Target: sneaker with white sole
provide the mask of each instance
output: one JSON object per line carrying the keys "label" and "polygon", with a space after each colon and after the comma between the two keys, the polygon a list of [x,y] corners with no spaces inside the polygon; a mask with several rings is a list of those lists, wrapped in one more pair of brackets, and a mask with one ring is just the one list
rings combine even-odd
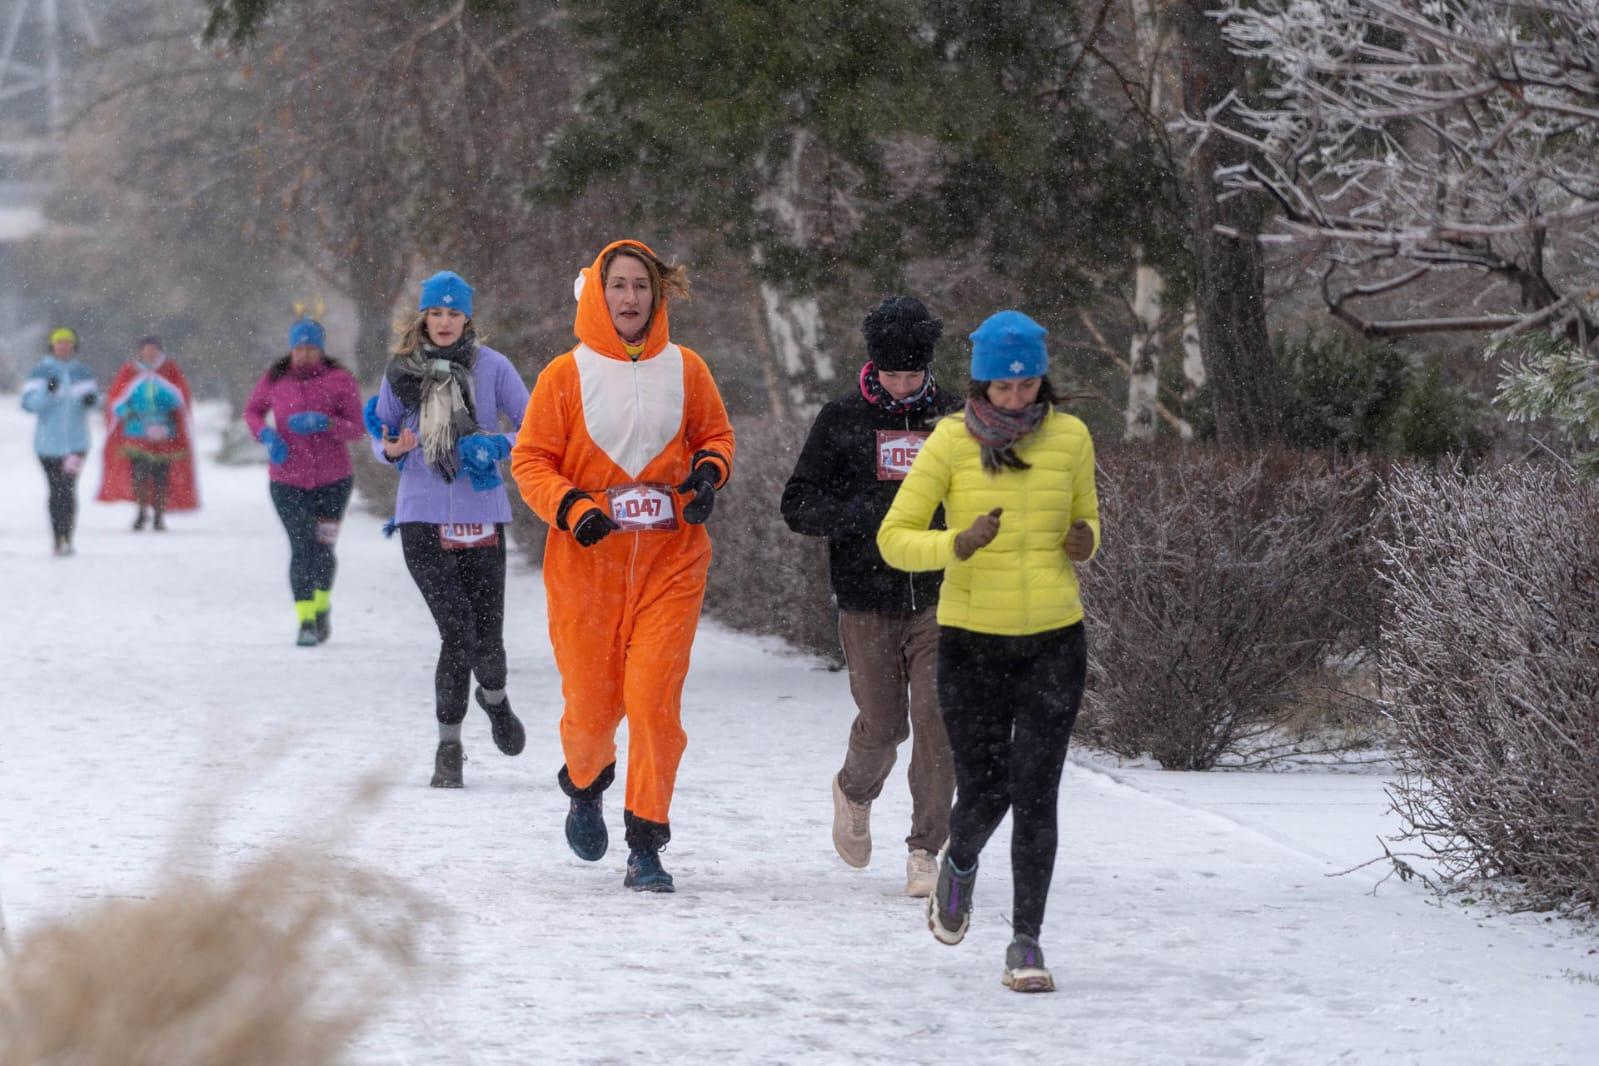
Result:
{"label": "sneaker with white sole", "polygon": [[845,797],[836,774],[832,786],[834,806],[834,816],[832,834],[836,851],[847,864],[856,868],[865,868],[870,861],[872,846],[870,827],[870,814],[871,802],[856,803]]}
{"label": "sneaker with white sole", "polygon": [[938,875],[937,859],[933,853],[924,849],[912,849],[908,855],[906,867],[906,894],[911,897],[924,898],[930,896],[935,889]]}
{"label": "sneaker with white sole", "polygon": [[1013,939],[1006,952],[1006,964],[1002,979],[1003,984],[1014,991],[1028,993],[1056,991],[1052,976],[1045,965],[1043,953],[1036,938],[1018,933]]}
{"label": "sneaker with white sole", "polygon": [[963,939],[969,927],[972,897],[977,869],[975,863],[970,870],[959,871],[949,857],[946,848],[940,862],[935,889],[929,897],[928,910],[928,924],[935,937],[944,944],[955,945]]}

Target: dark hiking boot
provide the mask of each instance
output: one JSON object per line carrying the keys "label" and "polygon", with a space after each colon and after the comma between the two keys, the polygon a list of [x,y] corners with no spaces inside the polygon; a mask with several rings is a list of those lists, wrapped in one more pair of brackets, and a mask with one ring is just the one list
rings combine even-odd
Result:
{"label": "dark hiking boot", "polygon": [[929,928],[940,942],[950,945],[958,944],[964,937],[969,927],[972,896],[977,869],[975,865],[968,871],[958,871],[949,857],[946,849],[941,861],[935,890],[929,898],[928,913]]}
{"label": "dark hiking boot", "polygon": [[1006,964],[1002,979],[1003,985],[1017,992],[1054,992],[1055,987],[1051,973],[1045,966],[1043,953],[1036,938],[1018,933],[1013,939],[1006,952]]}
{"label": "dark hiking boot", "polygon": [[573,852],[583,861],[594,862],[603,858],[608,848],[608,832],[604,821],[602,798],[597,796],[591,799],[571,797],[569,811],[565,821],[565,833],[567,841]]}
{"label": "dark hiking boot", "polygon": [[300,622],[296,642],[297,646],[303,647],[316,646],[319,642],[315,623],[311,621]]}
{"label": "dark hiking boot", "polygon": [[314,624],[317,643],[325,643],[331,635],[330,611],[322,611],[316,615]]}
{"label": "dark hiking boot", "polygon": [[658,851],[654,849],[636,849],[631,851],[628,858],[624,886],[640,892],[670,893],[675,891],[672,877],[661,865]]}
{"label": "dark hiking boot", "polygon": [[475,699],[491,720],[492,738],[497,748],[505,755],[512,756],[520,754],[524,749],[526,737],[524,727],[512,710],[508,698],[502,698],[497,704],[487,701],[482,685],[475,688]]}
{"label": "dark hiking boot", "polygon": [[167,530],[163,513],[158,511],[155,514],[152,525],[153,530],[159,532],[163,532]]}
{"label": "dark hiking boot", "polygon": [[463,745],[457,741],[440,741],[436,750],[435,771],[431,781],[431,788],[453,788],[458,789],[463,787],[463,764],[465,760]]}
{"label": "dark hiking boot", "polygon": [[138,512],[135,520],[131,527],[133,531],[141,531],[145,528],[147,521],[147,514],[142,508]]}

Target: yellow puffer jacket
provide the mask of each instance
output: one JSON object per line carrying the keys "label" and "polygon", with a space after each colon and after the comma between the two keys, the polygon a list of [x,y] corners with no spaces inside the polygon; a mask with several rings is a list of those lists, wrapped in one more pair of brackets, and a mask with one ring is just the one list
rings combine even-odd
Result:
{"label": "yellow puffer jacket", "polygon": [[[904,571],[946,570],[937,613],[939,624],[987,634],[1021,636],[1066,627],[1083,617],[1075,569],[1064,549],[1065,534],[1076,519],[1085,519],[1094,531],[1096,553],[1100,540],[1093,443],[1086,425],[1076,417],[1053,410],[1015,449],[1030,469],[984,472],[979,448],[959,412],[939,422],[912,465],[878,531],[877,544],[885,561]],[[995,506],[1003,508],[997,538],[964,561],[957,560],[954,549],[955,536]],[[947,530],[929,530],[930,521],[940,503],[945,507]]]}

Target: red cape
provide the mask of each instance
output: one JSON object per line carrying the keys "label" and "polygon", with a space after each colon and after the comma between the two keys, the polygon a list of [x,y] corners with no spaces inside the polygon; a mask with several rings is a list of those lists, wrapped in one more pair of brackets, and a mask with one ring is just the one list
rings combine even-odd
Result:
{"label": "red cape", "polygon": [[[166,507],[170,511],[194,510],[199,506],[195,472],[191,425],[192,398],[187,380],[174,361],[164,356],[154,369],[155,373],[176,387],[183,397],[183,405],[176,418],[173,438],[158,447],[181,456],[170,463]],[[115,408],[125,400],[143,375],[150,371],[131,360],[122,366],[111,384],[106,405],[107,437],[105,446],[103,478],[97,498],[102,501],[135,501],[130,461],[123,449],[126,439],[121,421],[115,415]]]}

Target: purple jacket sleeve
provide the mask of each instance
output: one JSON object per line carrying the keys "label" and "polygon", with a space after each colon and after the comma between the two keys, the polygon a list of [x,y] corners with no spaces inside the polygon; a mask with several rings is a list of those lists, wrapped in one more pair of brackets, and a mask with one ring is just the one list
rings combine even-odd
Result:
{"label": "purple jacket sleeve", "polygon": [[[391,434],[396,433],[403,423],[405,413],[386,378],[380,386],[376,411],[378,418],[388,429]],[[380,461],[393,462],[384,454],[382,441],[373,439],[371,447],[374,454]]]}
{"label": "purple jacket sleeve", "polygon": [[504,435],[509,446],[514,446],[529,400],[530,392],[508,357],[496,382],[496,407],[511,424],[511,431]]}

